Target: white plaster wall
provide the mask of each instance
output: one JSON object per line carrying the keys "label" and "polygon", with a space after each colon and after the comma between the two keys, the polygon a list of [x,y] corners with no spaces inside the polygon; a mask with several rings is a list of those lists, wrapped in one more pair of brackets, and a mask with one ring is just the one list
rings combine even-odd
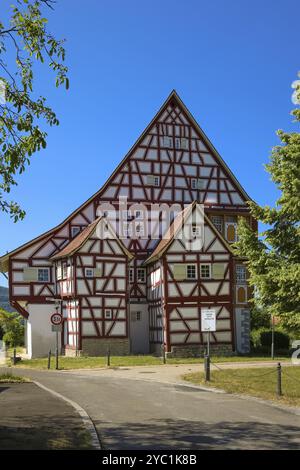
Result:
{"label": "white plaster wall", "polygon": [[[46,357],[50,349],[54,354],[55,350],[55,340],[56,334],[52,332],[50,318],[55,309],[54,309],[53,305],[43,304],[28,304],[29,317],[27,323],[27,342],[28,354],[30,358],[41,357]],[[60,336],[59,332],[59,348],[61,348]]]}

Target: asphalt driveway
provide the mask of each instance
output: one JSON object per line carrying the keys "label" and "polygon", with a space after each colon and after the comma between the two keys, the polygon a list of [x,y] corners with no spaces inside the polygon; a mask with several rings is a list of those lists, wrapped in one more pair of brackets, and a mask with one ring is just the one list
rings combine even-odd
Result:
{"label": "asphalt driveway", "polygon": [[256,401],[250,401],[226,394],[219,394],[181,385],[151,381],[141,375],[140,379],[123,377],[113,370],[110,375],[92,372],[69,372],[37,371],[17,368],[16,373],[32,378],[76,402],[85,409],[92,419],[96,427],[104,449],[253,449],[300,449],[300,416],[284,411]]}

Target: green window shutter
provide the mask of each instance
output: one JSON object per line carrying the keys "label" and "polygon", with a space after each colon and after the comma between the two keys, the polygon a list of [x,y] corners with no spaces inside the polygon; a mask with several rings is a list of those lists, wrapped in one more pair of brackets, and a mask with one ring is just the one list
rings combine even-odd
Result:
{"label": "green window shutter", "polygon": [[154,184],[154,176],[152,175],[147,175],[147,185],[149,185],[153,186]]}
{"label": "green window shutter", "polygon": [[224,263],[214,263],[212,266],[212,277],[215,279],[224,279],[225,265]]}
{"label": "green window shutter", "polygon": [[102,277],[102,270],[101,268],[98,268],[94,269],[94,277]]}
{"label": "green window shutter", "polygon": [[38,279],[38,270],[39,269],[30,267],[31,268],[24,268],[23,273],[23,280],[26,281],[37,281]]}
{"label": "green window shutter", "polygon": [[173,265],[173,275],[175,280],[182,280],[186,279],[186,265],[184,264],[177,264]]}

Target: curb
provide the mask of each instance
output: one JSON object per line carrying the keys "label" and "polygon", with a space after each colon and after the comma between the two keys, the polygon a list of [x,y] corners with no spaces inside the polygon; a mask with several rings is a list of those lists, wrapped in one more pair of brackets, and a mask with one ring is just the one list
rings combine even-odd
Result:
{"label": "curb", "polygon": [[37,381],[32,381],[35,385],[51,394],[60,399],[63,400],[73,407],[80,416],[82,420],[85,427],[90,434],[92,439],[92,445],[97,451],[102,449],[100,441],[95,427],[93,422],[88,414],[80,405],[57,392],[43,385]]}

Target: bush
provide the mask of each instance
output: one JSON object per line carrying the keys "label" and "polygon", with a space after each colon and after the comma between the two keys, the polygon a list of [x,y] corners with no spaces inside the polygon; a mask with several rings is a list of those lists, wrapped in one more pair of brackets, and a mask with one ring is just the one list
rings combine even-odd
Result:
{"label": "bush", "polygon": [[16,313],[10,313],[0,309],[0,327],[3,332],[3,336],[2,338],[4,342],[8,345],[12,347],[19,346],[23,346],[24,342],[24,322],[22,317]]}
{"label": "bush", "polygon": [[[272,340],[272,331],[269,329],[263,328],[251,331],[251,343],[254,348],[271,348]],[[290,345],[290,338],[288,334],[281,331],[274,331],[274,338],[275,350],[281,349],[282,350],[288,350]]]}
{"label": "bush", "polygon": [[264,310],[257,307],[253,307],[251,310],[251,316],[250,314],[251,322],[251,329],[253,330],[257,330],[261,328],[266,328],[266,329],[270,328],[270,320],[271,322],[270,314],[268,313]]}

